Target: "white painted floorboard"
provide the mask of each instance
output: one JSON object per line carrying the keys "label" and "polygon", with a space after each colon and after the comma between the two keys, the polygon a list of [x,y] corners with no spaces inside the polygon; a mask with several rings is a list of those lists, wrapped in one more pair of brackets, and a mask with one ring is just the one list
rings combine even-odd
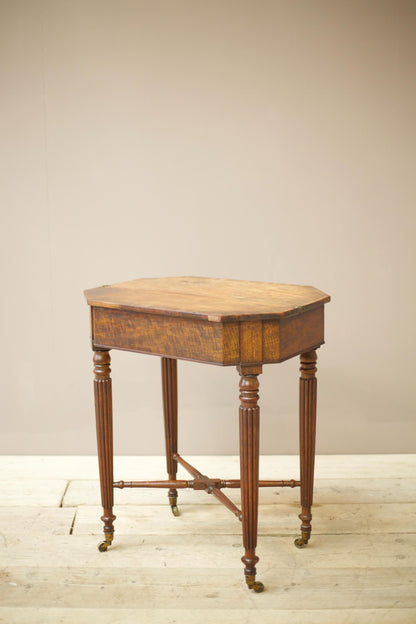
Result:
{"label": "white painted floorboard", "polygon": [[[102,529],[96,457],[0,457],[0,622],[6,624],[83,624],[97,621],[101,624],[179,624],[249,624],[256,622],[267,624],[416,624],[416,455],[317,456],[315,499],[312,538],[307,548],[298,551],[292,543],[299,530],[299,489],[266,488],[261,491],[259,515],[258,577],[267,587],[262,595],[248,592],[243,579],[241,525],[229,511],[203,492],[180,491],[180,516],[174,519],[167,504],[165,490],[116,490],[116,531],[114,544],[105,554],[97,551]],[[119,457],[115,459],[115,478],[125,480],[166,478],[164,457]],[[298,458],[294,456],[262,456],[260,478],[298,478]],[[239,478],[238,457],[186,457],[209,476]],[[239,490],[226,491],[239,505]]]}

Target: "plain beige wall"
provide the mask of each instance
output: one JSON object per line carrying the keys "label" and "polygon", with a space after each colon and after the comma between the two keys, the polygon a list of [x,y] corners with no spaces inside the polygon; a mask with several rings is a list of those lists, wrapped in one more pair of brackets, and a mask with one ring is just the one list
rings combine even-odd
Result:
{"label": "plain beige wall", "polygon": [[[138,277],[188,274],[315,285],[333,296],[326,316],[326,344],[319,352],[319,453],[416,452],[414,366],[415,344],[415,78],[416,6],[415,1],[302,0],[204,1],[2,0],[0,4],[1,122],[1,269],[1,453],[21,454],[95,453],[89,316],[82,289]],[[180,450],[185,453],[237,453],[238,374],[234,369],[180,362]],[[158,454],[163,452],[159,358],[113,351],[115,451],[121,454]],[[262,453],[297,453],[297,359],[284,364],[266,367],[261,379]]]}

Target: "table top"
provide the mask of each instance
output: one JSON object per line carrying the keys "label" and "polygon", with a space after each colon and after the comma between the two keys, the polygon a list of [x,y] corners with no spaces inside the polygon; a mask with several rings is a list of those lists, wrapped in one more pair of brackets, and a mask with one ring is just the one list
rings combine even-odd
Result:
{"label": "table top", "polygon": [[198,318],[215,322],[246,320],[271,319],[298,314],[322,305],[331,300],[327,294],[311,286],[187,276],[182,277],[144,278],[86,290],[85,295],[89,305],[98,307],[131,310],[174,316]]}

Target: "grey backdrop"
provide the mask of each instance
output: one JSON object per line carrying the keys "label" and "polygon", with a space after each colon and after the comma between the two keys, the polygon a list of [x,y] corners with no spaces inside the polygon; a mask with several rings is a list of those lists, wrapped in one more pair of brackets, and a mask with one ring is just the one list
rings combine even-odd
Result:
{"label": "grey backdrop", "polygon": [[[399,0],[273,1],[228,1],[4,0],[0,3],[1,125],[1,298],[1,453],[72,454],[95,453],[89,320],[82,289],[143,276],[200,275],[315,285],[333,296],[326,317],[326,345],[319,351],[319,453],[407,452],[416,451],[414,382],[415,310],[415,2]],[[180,362],[180,450],[185,453],[237,453],[238,374],[235,370]],[[157,454],[163,452],[159,359],[146,356],[114,352],[115,451],[122,454]],[[266,367],[261,379],[262,453],[297,452],[297,361]]]}

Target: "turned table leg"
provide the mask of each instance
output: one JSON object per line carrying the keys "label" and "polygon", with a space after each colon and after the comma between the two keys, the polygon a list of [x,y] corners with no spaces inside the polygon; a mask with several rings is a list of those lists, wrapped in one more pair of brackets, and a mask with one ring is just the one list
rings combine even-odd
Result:
{"label": "turned table leg", "polygon": [[255,581],[256,571],[255,565],[259,560],[255,553],[257,539],[258,505],[259,457],[259,415],[258,396],[259,383],[257,374],[244,374],[240,367],[240,404],[239,413],[240,435],[240,470],[243,543],[245,550],[245,554],[241,559],[245,566],[244,570],[246,582],[249,588],[257,592],[263,591],[264,587],[261,582]]}
{"label": "turned table leg", "polygon": [[311,510],[313,499],[313,489],[314,473],[316,426],[317,381],[315,376],[317,357],[316,350],[300,355],[300,392],[299,396],[300,432],[300,470],[301,492],[301,503],[302,511],[299,517],[301,521],[301,536],[295,540],[295,545],[300,548],[307,544],[310,538],[312,517]]}
{"label": "turned table leg", "polygon": [[[173,457],[177,452],[178,399],[177,396],[177,360],[169,358],[161,357],[162,375],[163,405],[167,470],[170,480],[175,480],[177,473],[177,462]],[[169,489],[168,494],[169,501],[172,511],[175,516],[179,515],[177,504],[177,489]]]}
{"label": "turned table leg", "polygon": [[102,520],[104,524],[104,531],[105,541],[99,544],[98,548],[103,553],[112,543],[114,532],[113,523],[116,517],[113,513],[113,443],[112,416],[112,390],[110,372],[110,366],[111,358],[108,350],[95,350],[93,356],[95,380],[94,385],[97,440],[101,495],[103,510]]}

